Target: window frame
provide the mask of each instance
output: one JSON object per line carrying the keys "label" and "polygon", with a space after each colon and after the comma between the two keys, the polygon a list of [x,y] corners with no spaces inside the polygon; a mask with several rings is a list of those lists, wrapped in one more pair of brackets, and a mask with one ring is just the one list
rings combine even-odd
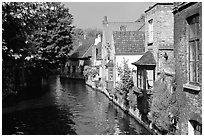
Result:
{"label": "window frame", "polygon": [[149,44],[153,43],[153,19],[149,19],[151,20],[148,20],[148,33],[149,37],[148,38],[148,42]]}
{"label": "window frame", "polygon": [[148,81],[150,81],[146,78],[148,78],[147,73],[147,71],[152,71],[153,72],[152,75],[152,79],[151,77],[153,84],[151,87],[155,86],[154,85],[155,79],[155,69],[137,69],[137,87],[140,89],[145,90],[149,90],[152,88],[148,88]]}
{"label": "window frame", "polygon": [[[200,17],[199,13],[196,13],[192,15],[187,17],[186,19],[187,23],[188,35],[188,83],[195,86],[198,86],[200,82],[199,79],[198,72],[199,74],[199,56],[198,49],[200,45],[199,26],[200,21]],[[193,72],[194,70],[193,74],[191,69],[192,69],[191,65],[193,64]],[[194,34],[193,32],[193,28],[195,32]]]}
{"label": "window frame", "polygon": [[109,81],[113,81],[113,67],[108,67],[108,79]]}

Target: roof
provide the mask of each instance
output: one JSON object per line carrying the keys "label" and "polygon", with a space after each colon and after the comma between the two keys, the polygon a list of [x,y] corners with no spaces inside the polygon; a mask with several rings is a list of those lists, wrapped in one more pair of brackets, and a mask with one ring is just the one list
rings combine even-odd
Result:
{"label": "roof", "polygon": [[201,124],[202,124],[202,118],[201,117],[198,113],[192,112],[190,114],[190,120],[188,121],[192,120],[196,121]]}
{"label": "roof", "polygon": [[152,65],[156,65],[156,61],[155,60],[152,52],[150,51],[146,51],[148,52],[144,52],[146,53],[137,61],[131,64],[138,66],[145,66]]}
{"label": "roof", "polygon": [[174,2],[174,4],[173,13],[176,14],[176,13],[181,11],[185,9],[194,4],[195,4],[200,2]]}
{"label": "roof", "polygon": [[114,31],[113,34],[114,43],[115,47],[115,54],[118,55],[140,55],[144,53],[145,51],[145,33],[141,31]]}
{"label": "roof", "polygon": [[141,21],[142,22],[108,22],[108,29],[111,31],[120,31],[120,26],[125,26],[126,27],[126,31],[138,31],[138,29],[140,29],[145,23]]}
{"label": "roof", "polygon": [[94,42],[94,38],[90,38],[88,39],[84,39],[79,41],[83,44],[79,45],[79,46],[70,56],[70,58],[84,58],[92,55],[91,51],[91,47]]}
{"label": "roof", "polygon": [[154,4],[154,5],[149,7],[145,12],[145,13],[149,11],[155,7],[155,6],[160,5],[173,5],[173,3],[158,3]]}
{"label": "roof", "polygon": [[96,48],[98,52],[98,54],[96,54],[96,59],[102,59],[102,42],[99,42],[96,46]]}
{"label": "roof", "polygon": [[144,24],[145,20],[145,15],[143,14],[141,14],[140,18],[139,18],[134,22],[143,22]]}

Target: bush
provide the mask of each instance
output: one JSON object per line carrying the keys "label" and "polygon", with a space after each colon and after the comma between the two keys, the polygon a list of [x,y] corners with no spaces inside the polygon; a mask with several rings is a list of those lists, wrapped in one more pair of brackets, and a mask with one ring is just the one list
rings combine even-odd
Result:
{"label": "bush", "polygon": [[151,106],[150,111],[150,120],[161,130],[165,131],[169,131],[170,125],[169,113],[171,113],[170,110],[170,104],[171,94],[167,87],[168,85],[167,81],[165,79],[166,76],[163,74],[161,74],[160,77],[155,83],[153,90],[153,97]]}
{"label": "bush", "polygon": [[137,98],[136,93],[135,95],[133,89],[129,91],[128,96],[127,98],[129,102],[129,106],[135,109],[137,106]]}
{"label": "bush", "polygon": [[86,66],[85,65],[83,73],[85,78],[85,80],[91,80],[95,77],[97,77],[95,76],[99,74],[99,71],[96,67]]}

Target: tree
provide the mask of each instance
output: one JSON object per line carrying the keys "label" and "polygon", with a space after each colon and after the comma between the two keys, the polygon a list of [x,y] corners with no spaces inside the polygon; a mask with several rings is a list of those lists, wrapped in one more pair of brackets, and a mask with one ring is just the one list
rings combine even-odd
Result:
{"label": "tree", "polygon": [[97,34],[100,34],[98,33],[102,34],[102,30],[96,28],[92,29],[93,28],[88,28],[84,30],[84,34],[86,34],[86,37],[91,38],[95,38]]}
{"label": "tree", "polygon": [[[58,67],[58,65],[64,61],[66,56],[72,48],[72,37],[73,33],[72,29],[73,27],[71,24],[73,19],[71,14],[69,13],[69,9],[65,7],[60,3],[49,2],[49,3],[23,2],[3,2],[2,5],[2,62],[3,66],[2,70],[3,76],[3,90],[7,92],[8,91],[12,91],[13,89],[11,85],[14,84],[13,80],[9,80],[9,77],[12,78],[15,76],[14,71],[16,67],[31,67],[40,69],[45,71],[45,69],[54,66]],[[3,94],[7,96],[7,93]],[[7,90],[5,89],[10,88]]]}
{"label": "tree", "polygon": [[116,87],[118,90],[123,92],[124,97],[125,101],[125,105],[128,106],[129,104],[127,99],[129,91],[134,85],[133,80],[132,73],[128,65],[128,61],[125,61],[125,58],[122,63],[123,66],[118,66],[118,73],[120,74],[119,76],[121,81],[120,82],[118,86],[119,87]]}
{"label": "tree", "polygon": [[3,61],[6,62],[14,60],[20,58],[25,57],[28,53],[28,49],[29,49],[26,43],[27,38],[27,34],[29,34],[33,31],[35,24],[33,17],[35,13],[34,12],[36,9],[37,3],[33,3],[15,2],[6,2],[2,3],[2,49]]}
{"label": "tree", "polygon": [[53,65],[53,64],[57,65],[62,62],[60,61],[65,58],[72,48],[72,40],[73,30],[72,32],[73,27],[71,24],[73,19],[71,14],[69,13],[69,9],[65,7],[60,3],[49,2],[45,3],[40,3],[18,2],[8,2],[2,4],[2,23],[3,21],[2,27],[3,33],[2,31],[3,45],[3,60],[7,59],[11,59],[11,57],[15,58],[22,58],[22,60],[28,59],[28,60],[32,59],[38,62],[38,64],[45,65],[49,64]]}
{"label": "tree", "polygon": [[2,98],[4,98],[8,95],[12,93],[16,93],[15,82],[15,73],[14,71],[16,67],[24,66],[24,61],[25,57],[29,54],[29,50],[30,50],[26,42],[27,38],[27,35],[31,33],[34,28],[35,24],[33,17],[35,13],[34,11],[36,10],[37,3],[12,2],[3,2],[2,5],[2,82],[3,80],[2,85],[3,90],[2,94]]}
{"label": "tree", "polygon": [[40,22],[36,29],[31,36],[30,34],[29,37],[28,43],[32,45],[36,48],[36,50],[33,54],[45,64],[52,66],[54,65],[57,67],[60,63],[64,63],[67,55],[72,49],[72,43],[73,37],[72,39],[73,33],[73,27],[75,27],[71,25],[73,19],[71,14],[69,13],[69,9],[64,7],[65,6],[60,3],[55,3],[53,2],[49,3],[43,3],[43,4],[40,9],[41,9],[40,13],[36,14],[36,16],[38,16]]}
{"label": "tree", "polygon": [[168,83],[166,79],[167,76],[163,73],[162,73],[157,80],[154,85],[153,92],[152,103],[150,109],[150,120],[162,131],[168,133],[166,132],[170,132],[171,128],[171,120],[170,116],[175,116],[175,112],[179,110],[175,110],[176,106],[175,107],[176,103],[172,100],[175,96],[174,97],[175,92],[174,94],[173,92],[173,97],[168,87],[168,84],[172,84],[173,83]]}

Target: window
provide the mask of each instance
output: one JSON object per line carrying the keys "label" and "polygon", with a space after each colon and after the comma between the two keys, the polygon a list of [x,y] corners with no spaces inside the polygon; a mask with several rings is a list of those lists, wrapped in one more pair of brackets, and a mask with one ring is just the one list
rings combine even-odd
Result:
{"label": "window", "polygon": [[189,28],[189,50],[188,48],[189,54],[188,60],[189,62],[189,71],[188,69],[189,77],[189,83],[191,84],[195,84],[200,82],[199,79],[198,73],[199,63],[199,58],[198,53],[200,49],[199,50],[200,45],[199,34],[200,33],[199,28],[199,14],[195,14],[195,15],[188,17],[187,20]]}
{"label": "window", "polygon": [[70,74],[70,66],[67,66],[67,74]]}
{"label": "window", "polygon": [[120,27],[120,31],[126,31],[126,26],[121,25]]}
{"label": "window", "polygon": [[152,43],[153,41],[153,19],[152,19],[148,21],[148,25],[149,31],[148,29],[149,37],[149,43]]}
{"label": "window", "polygon": [[147,73],[147,83],[146,81],[147,86],[146,84],[147,89],[151,89],[153,86],[154,78],[153,80],[154,76],[154,72],[153,71],[155,70],[148,70],[146,71]]}
{"label": "window", "polygon": [[113,79],[113,68],[111,66],[109,69],[109,80],[112,81]]}
{"label": "window", "polygon": [[80,66],[81,75],[82,73],[83,75],[84,67],[85,66]]}
{"label": "window", "polygon": [[72,73],[75,73],[76,71],[76,67],[74,66],[72,66]]}
{"label": "window", "polygon": [[96,59],[98,56],[98,49],[96,47]]}
{"label": "window", "polygon": [[144,81],[143,76],[144,70],[142,70],[138,69],[138,72],[137,77],[138,75],[137,82],[137,86],[138,88],[143,89],[143,85]]}
{"label": "window", "polygon": [[110,60],[110,50],[106,51],[108,52],[107,57],[108,60]]}
{"label": "window", "polygon": [[138,68],[137,81],[137,87],[144,90],[144,89],[147,90],[152,88],[153,86],[154,81],[155,79],[154,74],[154,70],[139,69]]}

